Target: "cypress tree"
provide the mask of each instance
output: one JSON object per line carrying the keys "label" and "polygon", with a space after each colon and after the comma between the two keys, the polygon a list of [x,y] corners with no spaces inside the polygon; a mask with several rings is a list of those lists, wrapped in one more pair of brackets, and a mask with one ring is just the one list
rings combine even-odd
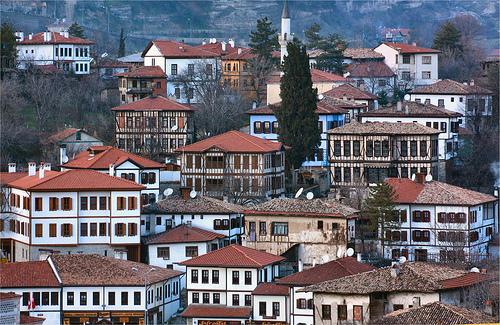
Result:
{"label": "cypress tree", "polygon": [[125,40],[123,28],[121,28],[120,36],[119,40],[118,57],[122,57],[125,56]]}
{"label": "cypress tree", "polygon": [[444,51],[450,51],[454,52],[456,51],[461,52],[463,49],[461,42],[461,34],[459,30],[454,26],[452,22],[448,21],[441,26],[435,35],[433,44],[433,48],[438,49]]}
{"label": "cypress tree", "polygon": [[0,62],[2,71],[8,68],[15,68],[16,66],[17,53],[16,46],[16,37],[13,30],[12,26],[7,23],[3,23],[1,27],[0,34],[0,41],[1,45],[0,50]]}
{"label": "cypress tree", "polygon": [[308,49],[316,49],[319,45],[320,42],[322,38],[319,33],[320,33],[321,27],[318,23],[313,23],[313,24],[303,32],[307,42],[306,45]]}
{"label": "cypress tree", "polygon": [[250,35],[250,39],[249,46],[251,48],[251,52],[261,57],[271,60],[273,51],[278,49],[279,45],[277,35],[277,29],[272,28],[272,22],[266,17],[257,20],[256,31],[251,31]]}
{"label": "cypress tree", "polygon": [[282,101],[280,106],[275,109],[275,113],[279,126],[279,141],[292,148],[287,153],[287,158],[293,168],[299,168],[305,160],[319,145],[321,140],[320,136],[321,132],[318,127],[318,116],[315,111],[317,106],[317,89],[312,88],[312,83],[308,57],[305,47],[295,40],[287,45],[288,55],[284,58],[283,67],[283,75],[281,79],[280,94]]}
{"label": "cypress tree", "polygon": [[69,27],[68,32],[70,36],[74,37],[85,38],[84,31],[82,27],[79,24],[75,22]]}

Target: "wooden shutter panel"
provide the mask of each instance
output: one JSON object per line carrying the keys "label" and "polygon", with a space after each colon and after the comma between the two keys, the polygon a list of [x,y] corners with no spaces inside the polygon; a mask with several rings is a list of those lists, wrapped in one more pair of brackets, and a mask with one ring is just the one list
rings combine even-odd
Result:
{"label": "wooden shutter panel", "polygon": [[390,230],[386,230],[385,236],[386,240],[391,240],[391,232]]}
{"label": "wooden shutter panel", "polygon": [[416,239],[416,231],[413,231],[412,234],[412,240],[415,241]]}
{"label": "wooden shutter panel", "polygon": [[72,230],[72,224],[68,224],[68,235],[71,236],[72,236],[73,231]]}
{"label": "wooden shutter panel", "polygon": [[115,236],[117,236],[121,235],[119,232],[119,224],[117,224],[119,223],[115,224]]}
{"label": "wooden shutter panel", "polygon": [[72,210],[72,199],[70,196],[68,199],[68,206],[69,210]]}
{"label": "wooden shutter panel", "polygon": [[401,241],[407,241],[407,231],[401,231]]}

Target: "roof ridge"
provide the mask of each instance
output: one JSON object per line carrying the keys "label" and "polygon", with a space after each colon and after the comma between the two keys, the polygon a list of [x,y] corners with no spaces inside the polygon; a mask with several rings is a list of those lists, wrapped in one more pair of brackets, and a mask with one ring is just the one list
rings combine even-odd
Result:
{"label": "roof ridge", "polygon": [[[233,248],[240,252],[242,254],[249,259],[254,262],[258,265],[262,265],[262,264],[256,261],[256,260],[249,256],[236,245],[234,245]],[[243,247],[242,245],[241,247]]]}
{"label": "roof ridge", "polygon": [[[241,132],[233,130],[229,131],[235,134],[242,139],[251,144],[255,145],[260,148],[260,149],[265,150],[266,148],[257,143],[254,142],[247,138],[243,136]],[[260,139],[259,137],[258,139]],[[263,138],[262,140],[264,140]]]}

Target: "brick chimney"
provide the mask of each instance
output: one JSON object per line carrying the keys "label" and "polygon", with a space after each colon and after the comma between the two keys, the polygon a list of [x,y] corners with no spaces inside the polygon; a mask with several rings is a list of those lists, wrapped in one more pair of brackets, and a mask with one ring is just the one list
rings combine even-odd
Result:
{"label": "brick chimney", "polygon": [[190,198],[190,194],[191,188],[187,187],[182,187],[180,188],[181,196],[184,200],[189,200]]}
{"label": "brick chimney", "polygon": [[15,173],[16,171],[16,163],[9,163],[8,166],[8,172],[11,173]]}

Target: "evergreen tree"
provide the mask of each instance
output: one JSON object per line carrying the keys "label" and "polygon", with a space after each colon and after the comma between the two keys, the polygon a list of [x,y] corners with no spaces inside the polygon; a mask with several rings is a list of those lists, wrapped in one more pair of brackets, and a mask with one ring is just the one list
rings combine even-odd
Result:
{"label": "evergreen tree", "polygon": [[343,53],[347,46],[347,42],[338,34],[331,34],[325,38],[322,38],[319,42],[317,48],[324,52],[317,58],[316,67],[321,70],[333,72],[342,75],[344,71],[343,57]]}
{"label": "evergreen tree", "polygon": [[266,17],[257,20],[256,31],[251,31],[250,36],[250,40],[249,47],[251,48],[251,52],[261,57],[271,60],[272,58],[272,52],[278,49],[279,45],[277,35],[277,29],[272,28],[272,22]]}
{"label": "evergreen tree", "polygon": [[6,23],[3,23],[0,30],[0,61],[2,73],[5,68],[15,68],[16,66],[17,53],[16,44],[16,37],[14,33],[13,29],[11,25]]}
{"label": "evergreen tree", "polygon": [[121,29],[119,41],[118,56],[118,57],[122,57],[125,56],[125,40],[124,31],[122,27]]}
{"label": "evergreen tree", "polygon": [[292,148],[287,153],[287,159],[293,168],[299,168],[308,156],[313,153],[320,143],[320,131],[318,127],[318,116],[315,111],[317,106],[317,89],[312,88],[312,82],[310,73],[309,62],[305,46],[302,46],[298,41],[295,40],[287,45],[288,54],[283,61],[283,75],[281,79],[280,94],[282,101],[280,107],[275,108],[275,114],[280,127],[279,130],[279,141]]}
{"label": "evergreen tree", "polygon": [[309,28],[304,31],[304,34],[307,42],[306,45],[308,49],[316,49],[318,46],[322,38],[320,35],[321,26],[317,23],[313,23]]}
{"label": "evergreen tree", "polygon": [[69,27],[68,31],[70,36],[74,37],[85,38],[84,31],[84,30],[79,24],[75,22]]}
{"label": "evergreen tree", "polygon": [[378,99],[378,104],[382,106],[386,106],[388,103],[388,99],[387,92],[383,90],[377,93]]}
{"label": "evergreen tree", "polygon": [[461,34],[459,30],[454,26],[452,22],[448,21],[441,26],[435,35],[433,44],[433,48],[438,49],[442,51],[461,52],[463,49],[461,42]]}

